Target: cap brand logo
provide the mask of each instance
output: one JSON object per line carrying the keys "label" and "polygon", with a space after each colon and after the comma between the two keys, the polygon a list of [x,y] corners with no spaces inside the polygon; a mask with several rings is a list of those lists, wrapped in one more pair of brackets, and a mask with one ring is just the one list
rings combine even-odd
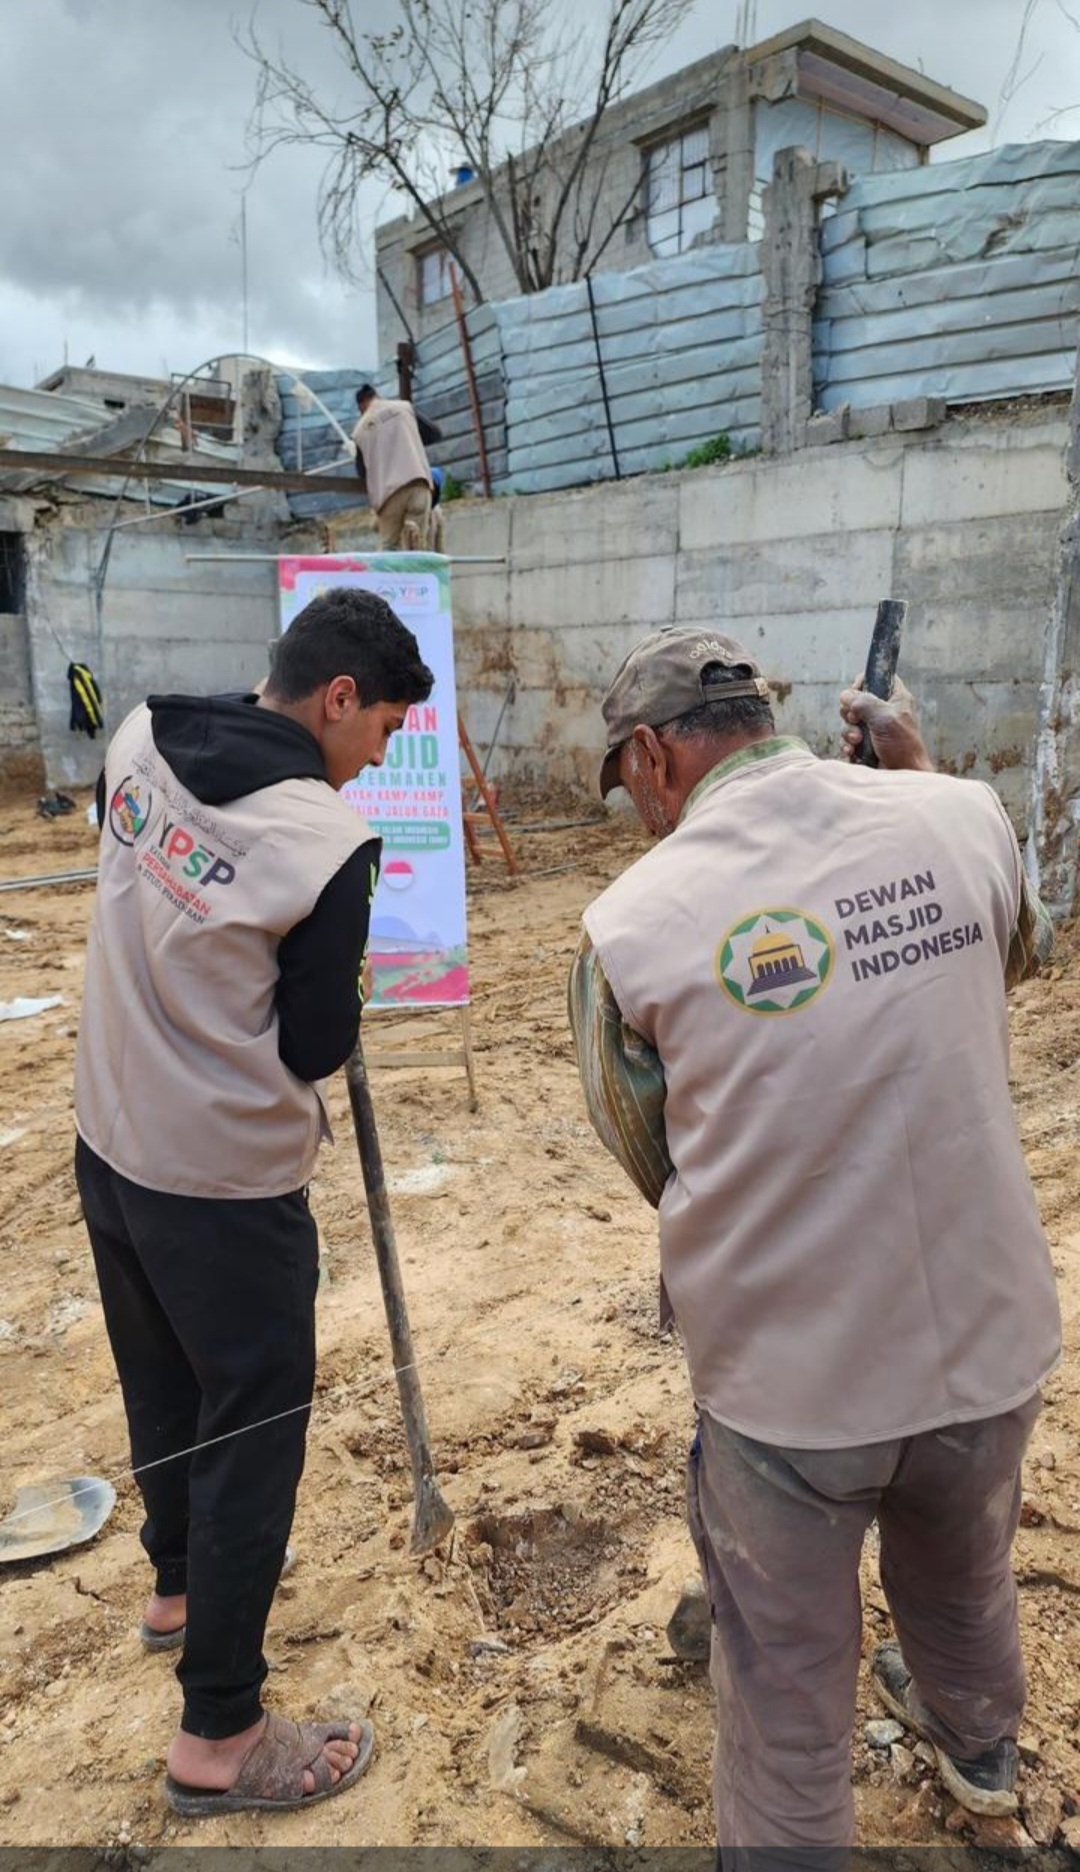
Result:
{"label": "cap brand logo", "polygon": [[691,647],[690,654],[695,660],[714,659],[727,662],[727,653],[716,638],[712,639],[701,639]]}

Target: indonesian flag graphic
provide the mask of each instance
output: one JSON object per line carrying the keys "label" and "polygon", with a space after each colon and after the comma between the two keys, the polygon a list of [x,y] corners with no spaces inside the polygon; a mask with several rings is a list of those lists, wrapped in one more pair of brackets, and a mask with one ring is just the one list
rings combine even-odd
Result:
{"label": "indonesian flag graphic", "polygon": [[414,881],[414,869],[410,862],[403,858],[390,859],[383,867],[381,874],[382,880],[391,890],[400,891],[408,889]]}

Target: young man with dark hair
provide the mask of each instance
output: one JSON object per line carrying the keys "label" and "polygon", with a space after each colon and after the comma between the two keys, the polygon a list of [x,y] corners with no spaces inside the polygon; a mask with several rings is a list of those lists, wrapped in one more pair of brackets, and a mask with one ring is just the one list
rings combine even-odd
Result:
{"label": "young man with dark hair", "polygon": [[336,792],[365,766],[381,764],[389,736],[433,685],[414,638],[381,598],[339,588],[309,603],[277,643],[263,694],[251,698],[155,696],[129,716],[112,739],[98,793],[102,843],[76,1066],[76,1172],[147,1517],[141,1535],[156,1576],[141,1635],[147,1649],[179,1648],[184,1715],[167,1753],[167,1797],[181,1814],[302,1806],[345,1789],[364,1771],[374,1742],[369,1723],[294,1724],[262,1710],[263,1635],[292,1520],[314,1382],[317,1236],[305,1193],[327,1125],[321,1080],[342,1065],[357,1041],[362,966],[381,843]]}

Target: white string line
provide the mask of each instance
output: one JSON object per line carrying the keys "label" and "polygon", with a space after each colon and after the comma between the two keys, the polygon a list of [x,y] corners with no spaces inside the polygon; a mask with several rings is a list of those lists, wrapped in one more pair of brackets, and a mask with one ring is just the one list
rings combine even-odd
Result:
{"label": "white string line", "polygon": [[[111,1486],[171,1462],[180,1460],[241,1435],[250,1433],[305,1411],[314,1410],[315,1398],[309,1402],[290,1409],[146,1463],[120,1470],[101,1479]],[[94,1484],[70,1490],[63,1496],[15,1512],[0,1521],[0,1530],[6,1530],[22,1520],[41,1515],[54,1507],[66,1505],[84,1494],[94,1494]],[[390,1374],[371,1381],[371,1389],[377,1390],[421,1365],[436,1361],[459,1362],[474,1355],[472,1348],[454,1354],[447,1348],[442,1351],[429,1354],[402,1367],[392,1367]],[[498,1327],[490,1333],[477,1335],[483,1340],[503,1331]]]}

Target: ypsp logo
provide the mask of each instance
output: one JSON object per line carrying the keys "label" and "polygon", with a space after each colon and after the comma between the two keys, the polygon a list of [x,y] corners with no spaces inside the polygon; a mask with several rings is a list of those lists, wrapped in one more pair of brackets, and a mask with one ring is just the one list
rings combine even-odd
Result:
{"label": "ypsp logo", "polygon": [[759,1014],[787,1014],[805,1006],[819,995],[831,978],[834,962],[834,941],[826,928],[813,917],[796,909],[780,908],[756,911],[738,922],[725,934],[716,954],[716,972],[720,987],[735,1005],[747,1012]]}
{"label": "ypsp logo", "polygon": [[152,805],[152,795],[150,789],[129,774],[119,784],[112,796],[109,807],[109,826],[115,838],[123,844],[131,846],[146,825]]}
{"label": "ypsp logo", "polygon": [[378,596],[382,597],[394,609],[422,605],[425,601],[427,595],[424,582],[399,578],[394,580],[387,580],[375,588]]}
{"label": "ypsp logo", "polygon": [[231,883],[235,876],[235,866],[214,852],[212,848],[198,841],[193,833],[183,826],[164,816],[157,842],[167,862],[180,862],[181,875],[198,880],[202,886]]}

